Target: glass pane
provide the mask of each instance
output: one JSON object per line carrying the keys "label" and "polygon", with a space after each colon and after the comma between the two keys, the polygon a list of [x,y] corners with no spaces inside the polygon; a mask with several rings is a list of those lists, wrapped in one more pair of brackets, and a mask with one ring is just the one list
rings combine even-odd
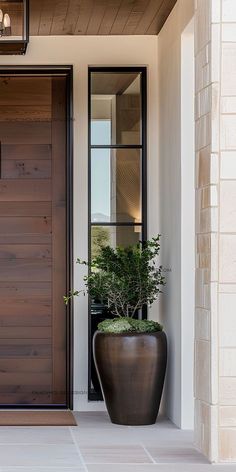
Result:
{"label": "glass pane", "polygon": [[105,120],[92,120],[91,125],[91,139],[93,144],[100,145],[110,145],[111,143],[111,121],[107,119]]}
{"label": "glass pane", "polygon": [[91,156],[91,222],[128,222],[137,223],[141,222],[141,152],[137,149],[92,149]]}
{"label": "glass pane", "polygon": [[24,39],[24,6],[23,1],[17,0],[19,1],[3,2],[0,1],[0,9],[3,15],[3,26],[5,26],[3,31],[3,35],[0,37],[0,41],[8,40],[20,40]]}
{"label": "glass pane", "polygon": [[141,234],[142,230],[141,226],[96,226],[91,227],[91,258],[95,257],[100,254],[101,247],[109,245],[114,248],[117,246],[126,247],[138,243],[141,239],[142,235]]}
{"label": "glass pane", "polygon": [[[91,75],[91,145],[100,144],[141,144],[141,104],[140,81],[140,73],[115,73],[93,72]],[[104,137],[104,127],[108,127],[102,122],[110,122],[109,131]],[[102,127],[103,130],[101,135],[99,131]]]}

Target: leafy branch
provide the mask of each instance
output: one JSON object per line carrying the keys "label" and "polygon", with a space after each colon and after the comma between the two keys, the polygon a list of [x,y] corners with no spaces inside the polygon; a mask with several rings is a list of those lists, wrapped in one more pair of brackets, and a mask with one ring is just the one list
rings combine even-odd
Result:
{"label": "leafy branch", "polygon": [[162,274],[162,266],[157,266],[157,259],[160,249],[160,234],[156,237],[146,242],[139,242],[138,244],[124,248],[118,247],[114,249],[109,246],[101,247],[100,252],[97,256],[93,258],[90,265],[85,261],[77,259],[77,263],[88,266],[90,272],[84,278],[85,286],[84,290],[70,292],[64,299],[66,305],[73,297],[87,292],[93,299],[102,303],[113,314],[118,317],[127,317],[132,318],[138,310],[145,306],[150,306],[157,298],[161,290],[159,288],[165,284],[165,280]]}

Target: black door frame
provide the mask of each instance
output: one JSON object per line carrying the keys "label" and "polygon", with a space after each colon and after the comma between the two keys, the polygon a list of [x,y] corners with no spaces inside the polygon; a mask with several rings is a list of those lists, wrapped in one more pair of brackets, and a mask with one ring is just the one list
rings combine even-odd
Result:
{"label": "black door frame", "polygon": [[[3,75],[30,75],[34,76],[39,75],[62,75],[66,76],[67,90],[67,138],[66,175],[66,193],[67,203],[66,207],[67,221],[67,242],[66,246],[67,256],[67,264],[66,277],[67,293],[72,289],[73,285],[73,65],[43,65],[7,66],[0,66],[0,77]],[[69,303],[67,307],[66,336],[67,340],[66,355],[67,358],[66,363],[66,407],[73,410],[73,344],[73,303]],[[65,409],[65,405],[29,405],[25,404],[15,405],[5,405],[0,405],[0,409]]]}

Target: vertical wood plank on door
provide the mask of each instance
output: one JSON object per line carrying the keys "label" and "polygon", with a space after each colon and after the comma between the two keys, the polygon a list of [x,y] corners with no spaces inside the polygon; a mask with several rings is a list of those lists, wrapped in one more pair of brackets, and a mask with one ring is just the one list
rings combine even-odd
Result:
{"label": "vertical wood plank on door", "polygon": [[54,77],[52,80],[52,171],[53,178],[52,187],[52,286],[53,298],[52,319],[53,335],[52,333],[53,357],[53,404],[65,403],[66,381],[66,359],[65,355],[66,349],[66,308],[63,300],[63,296],[66,292],[66,203],[65,199],[66,191],[66,168],[65,164],[66,146],[66,77]]}

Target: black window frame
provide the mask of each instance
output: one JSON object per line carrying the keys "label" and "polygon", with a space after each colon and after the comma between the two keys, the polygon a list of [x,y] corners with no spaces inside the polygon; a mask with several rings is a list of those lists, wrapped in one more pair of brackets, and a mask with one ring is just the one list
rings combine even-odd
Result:
{"label": "black window frame", "polygon": [[[142,241],[147,241],[147,68],[143,66],[106,67],[92,66],[88,68],[88,260],[90,263],[91,257],[91,230],[92,226],[108,226],[112,227],[123,226],[132,227],[136,226],[142,228]],[[91,151],[94,149],[139,149],[142,157],[142,179],[141,188],[142,186],[141,222],[137,223],[131,222],[91,222]],[[140,73],[141,81],[140,85],[141,103],[141,140],[140,144],[128,145],[119,144],[101,145],[92,145],[91,140],[91,76],[93,72],[106,73]],[[88,306],[88,401],[99,401],[103,400],[102,394],[95,391],[91,388],[91,370],[92,354],[91,302],[89,297]],[[142,309],[142,318],[147,319],[147,309]]]}

